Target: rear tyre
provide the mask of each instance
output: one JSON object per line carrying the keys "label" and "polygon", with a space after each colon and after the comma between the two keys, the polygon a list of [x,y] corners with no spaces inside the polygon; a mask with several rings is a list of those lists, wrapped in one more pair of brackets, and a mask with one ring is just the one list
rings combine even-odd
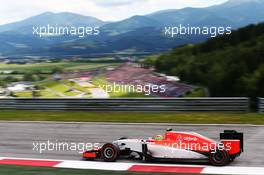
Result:
{"label": "rear tyre", "polygon": [[104,161],[108,162],[112,162],[116,161],[119,157],[120,155],[120,151],[119,147],[111,143],[106,143],[106,145],[105,143],[101,149],[101,157]]}
{"label": "rear tyre", "polygon": [[230,162],[232,162],[236,159],[236,155],[230,155]]}
{"label": "rear tyre", "polygon": [[227,165],[230,161],[230,157],[227,151],[225,150],[216,150],[216,152],[210,154],[209,160],[212,165],[217,166],[222,166]]}

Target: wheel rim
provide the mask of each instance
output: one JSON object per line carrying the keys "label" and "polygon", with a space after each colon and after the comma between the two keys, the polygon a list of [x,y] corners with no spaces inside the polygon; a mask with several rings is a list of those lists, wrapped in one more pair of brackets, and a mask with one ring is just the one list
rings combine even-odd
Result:
{"label": "wheel rim", "polygon": [[110,158],[112,158],[114,154],[114,152],[113,148],[111,148],[109,147],[105,149],[104,152],[105,157],[109,159]]}
{"label": "wheel rim", "polygon": [[223,161],[224,157],[224,154],[222,152],[218,152],[214,154],[214,158],[216,162],[220,162]]}

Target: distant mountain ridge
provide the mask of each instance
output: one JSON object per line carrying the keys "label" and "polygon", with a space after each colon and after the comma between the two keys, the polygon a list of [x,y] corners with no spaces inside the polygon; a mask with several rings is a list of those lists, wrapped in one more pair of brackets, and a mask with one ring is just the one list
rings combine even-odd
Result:
{"label": "distant mountain ridge", "polygon": [[68,12],[56,13],[49,12],[45,12],[45,13],[40,14],[26,19],[21,21],[8,24],[0,26],[0,32],[13,31],[24,33],[27,33],[32,32],[32,26],[47,26],[47,24],[53,25],[64,26],[85,26],[88,24],[91,26],[101,26],[107,23],[105,22],[104,22],[94,17],[86,16]]}
{"label": "distant mountain ridge", "polygon": [[102,30],[104,30],[111,33],[111,31],[117,33],[123,33],[132,31],[138,29],[148,27],[160,27],[161,25],[161,23],[155,19],[149,18],[151,17],[135,15],[127,19],[117,22],[107,24],[102,27]]}
{"label": "distant mountain ridge", "polygon": [[221,15],[223,18],[227,18],[232,20],[234,22],[235,26],[239,27],[247,25],[253,23],[263,22],[264,20],[264,1],[262,0],[229,0],[229,1],[221,5],[213,6],[206,9],[219,16]]}
{"label": "distant mountain ridge", "polygon": [[[172,39],[164,36],[163,30],[165,26],[175,26],[180,24],[184,25],[203,26],[230,26],[234,29],[250,24],[264,22],[264,1],[260,0],[230,0],[225,3],[205,8],[190,8],[163,10],[142,16],[136,15],[118,22],[106,22],[96,18],[67,12],[57,13],[47,12],[21,21],[0,26],[0,40],[5,46],[0,48],[0,55],[10,55],[24,53],[21,55],[36,55],[34,54],[53,56],[69,55],[111,53],[129,50],[135,52],[163,52],[175,47],[186,44],[200,42],[205,40],[210,36],[198,36],[190,35],[175,39]],[[48,24],[52,25],[73,26],[100,26],[100,35],[81,39],[77,37],[64,36],[56,37],[46,37],[41,39],[36,36],[32,36],[32,25],[46,25]],[[15,40],[16,37],[21,39]]]}

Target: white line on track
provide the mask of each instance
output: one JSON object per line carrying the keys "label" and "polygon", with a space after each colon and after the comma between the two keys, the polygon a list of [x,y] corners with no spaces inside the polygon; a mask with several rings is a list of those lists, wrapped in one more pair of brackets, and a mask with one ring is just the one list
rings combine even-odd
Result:
{"label": "white line on track", "polygon": [[205,167],[202,172],[202,174],[215,174],[228,175],[232,174],[233,175],[263,175],[264,173],[264,167],[230,167],[226,166],[228,167]]}
{"label": "white line on track", "polygon": [[83,169],[105,170],[118,171],[128,171],[131,167],[135,165],[140,166],[149,166],[170,167],[183,167],[192,169],[193,168],[203,168],[201,174],[211,174],[226,175],[230,174],[235,175],[263,175],[264,173],[264,167],[238,167],[230,166],[220,167],[208,166],[194,165],[172,164],[157,164],[139,163],[135,163],[115,162],[111,162],[89,161],[81,161],[65,160],[43,159],[22,158],[6,157],[0,157],[0,160],[6,159],[19,160],[28,160],[35,161],[33,160],[40,161],[38,160],[47,161],[59,161],[59,163],[52,167],[61,168]]}
{"label": "white line on track", "polygon": [[103,170],[120,171],[126,171],[133,165],[130,163],[117,163],[103,162],[99,162],[101,163],[90,161],[91,162],[85,161],[65,161],[61,163],[60,163],[54,167],[61,168],[65,168],[82,169],[88,169]]}

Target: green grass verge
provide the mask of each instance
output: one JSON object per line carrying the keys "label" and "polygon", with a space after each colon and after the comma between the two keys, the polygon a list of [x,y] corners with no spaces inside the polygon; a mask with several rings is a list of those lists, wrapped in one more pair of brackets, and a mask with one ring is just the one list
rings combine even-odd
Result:
{"label": "green grass verge", "polygon": [[69,86],[78,91],[83,92],[90,92],[89,89],[90,88],[94,88],[97,87],[91,84],[91,86],[87,87],[85,87],[81,86],[74,82],[67,80],[63,80],[63,83]]}
{"label": "green grass verge", "polygon": [[56,81],[48,80],[50,81],[45,81],[38,83],[35,84],[37,85],[44,88],[46,87],[52,89],[54,91],[63,93],[68,90],[69,90],[69,88],[61,83],[62,82]]}
{"label": "green grass verge", "polygon": [[[47,91],[41,93],[41,97],[54,97],[58,96],[55,94],[57,93],[61,94],[67,97],[75,96],[79,94],[78,92],[71,91],[70,87],[66,86],[66,84],[62,84],[65,82],[49,80],[47,81],[43,81],[35,84],[37,85],[43,89],[48,88],[49,88],[51,92]],[[24,96],[18,96],[21,97],[26,97]]]}
{"label": "green grass verge", "polygon": [[66,91],[68,92],[64,92],[64,95],[68,97],[73,96],[75,96],[79,94],[79,93],[72,91]]}
{"label": "green grass verge", "polygon": [[39,167],[20,166],[6,165],[5,165],[0,165],[0,175],[25,175],[107,175],[153,175],[168,175],[170,174],[160,173],[135,173],[129,172],[111,171],[91,170],[68,169],[57,168]]}
{"label": "green grass verge", "polygon": [[264,125],[264,115],[259,114],[255,113],[228,113],[206,112],[196,112],[198,113],[190,112],[183,113],[171,112],[92,112],[84,111],[82,112],[64,111],[6,111],[0,110],[0,120],[21,121],[64,121],[97,122],[144,122],[148,123],[152,122],[163,123],[181,123],[204,124],[251,124]]}
{"label": "green grass verge", "polygon": [[115,67],[121,64],[119,63],[81,63],[81,65],[69,66],[66,68],[65,67],[65,71],[79,71],[90,70],[98,68],[110,67],[109,66]]}
{"label": "green grass verge", "polygon": [[19,92],[14,92],[14,96],[17,97],[32,97],[32,91],[23,91]]}
{"label": "green grass verge", "polygon": [[41,72],[50,72],[54,69],[57,68],[61,68],[66,71],[85,70],[91,70],[97,68],[105,67],[110,66],[116,66],[120,64],[116,63],[87,63],[69,62],[59,62],[57,63],[46,63],[18,64],[8,64],[0,63],[0,70],[11,70],[21,72],[28,72],[37,71],[41,70]]}
{"label": "green grass verge", "polygon": [[41,90],[40,93],[40,97],[45,98],[49,98],[60,97],[54,93],[51,92],[47,90]]}

